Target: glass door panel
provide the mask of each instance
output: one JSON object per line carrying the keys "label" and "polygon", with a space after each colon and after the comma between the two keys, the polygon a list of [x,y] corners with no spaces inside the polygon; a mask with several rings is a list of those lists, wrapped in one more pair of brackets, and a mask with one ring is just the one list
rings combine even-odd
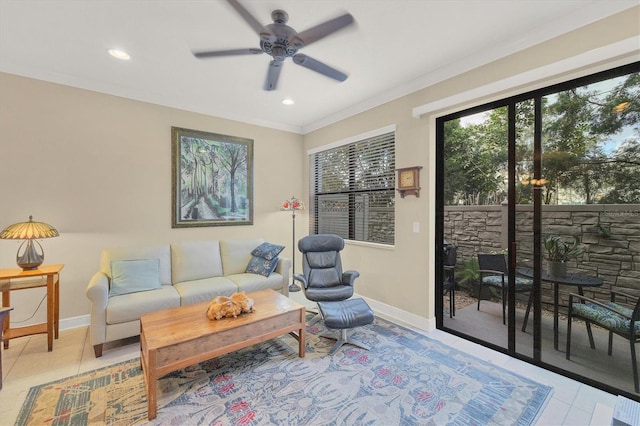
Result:
{"label": "glass door panel", "polygon": [[[508,348],[506,310],[503,317],[503,295],[501,283],[508,284],[508,275],[493,274],[493,285],[483,284],[481,279],[490,275],[479,270],[479,255],[490,254],[501,257],[506,266],[507,242],[507,182],[508,150],[507,107],[499,107],[447,121],[444,125],[444,213],[442,278],[443,284],[443,326],[476,339],[503,348]],[[454,307],[450,302],[454,290],[456,303]]]}
{"label": "glass door panel", "polygon": [[[602,303],[609,303],[613,292],[623,292],[634,297],[616,299],[624,309],[633,309],[640,291],[640,274],[634,259],[638,258],[640,233],[640,125],[638,113],[630,110],[640,97],[640,81],[638,72],[579,86],[542,97],[542,132],[541,171],[545,181],[541,188],[542,282],[541,306],[544,325],[549,317],[557,320],[556,327],[543,327],[542,361],[588,379],[635,394],[629,339],[614,334],[612,355],[608,354],[609,331],[579,319],[572,319],[570,358],[566,359],[567,352],[569,299],[573,296],[574,303],[590,301],[577,297],[582,295]],[[561,247],[576,247],[565,256],[546,250]],[[558,260],[562,271],[557,272],[550,260]],[[603,309],[601,314],[613,318],[617,314]]]}

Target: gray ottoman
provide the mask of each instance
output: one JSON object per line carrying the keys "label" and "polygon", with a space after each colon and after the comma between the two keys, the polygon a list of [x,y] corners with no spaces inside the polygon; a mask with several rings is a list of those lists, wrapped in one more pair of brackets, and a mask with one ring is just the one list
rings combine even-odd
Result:
{"label": "gray ottoman", "polygon": [[317,303],[326,326],[332,329],[337,329],[341,330],[339,338],[324,336],[337,340],[329,354],[332,355],[343,345],[347,343],[369,350],[367,346],[347,335],[347,330],[353,328],[371,324],[374,319],[374,313],[364,300],[360,298],[334,302],[319,302]]}

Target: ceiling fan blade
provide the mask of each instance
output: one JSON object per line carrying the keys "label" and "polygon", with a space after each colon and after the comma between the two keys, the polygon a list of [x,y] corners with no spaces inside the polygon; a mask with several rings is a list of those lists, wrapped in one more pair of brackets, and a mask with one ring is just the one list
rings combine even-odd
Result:
{"label": "ceiling fan blade", "polygon": [[325,64],[306,55],[302,54],[295,54],[292,59],[295,63],[324,75],[330,78],[340,81],[344,81],[347,79],[347,75]]}
{"label": "ceiling fan blade", "polygon": [[238,49],[215,51],[193,52],[193,53],[196,58],[205,58],[225,56],[247,55],[256,54],[261,54],[264,52],[260,49],[254,48],[246,48],[242,49]]}
{"label": "ceiling fan blade", "polygon": [[268,31],[246,8],[240,4],[238,0],[226,0],[236,11],[251,27],[261,38],[264,41],[268,41],[272,42],[276,40],[276,36]]}
{"label": "ceiling fan blade", "polygon": [[280,73],[282,68],[283,62],[281,61],[272,60],[269,65],[267,76],[264,87],[264,90],[271,91],[276,89]]}
{"label": "ceiling fan blade", "polygon": [[354,19],[352,15],[347,13],[301,32],[291,37],[289,41],[297,48],[299,49],[323,38],[353,23]]}

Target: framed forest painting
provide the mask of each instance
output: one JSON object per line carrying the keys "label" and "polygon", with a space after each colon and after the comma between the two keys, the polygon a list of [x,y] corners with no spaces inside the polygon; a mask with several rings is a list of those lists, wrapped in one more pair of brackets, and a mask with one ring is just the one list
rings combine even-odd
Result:
{"label": "framed forest painting", "polygon": [[212,226],[253,225],[253,140],[243,138],[174,127],[172,127],[172,228]]}

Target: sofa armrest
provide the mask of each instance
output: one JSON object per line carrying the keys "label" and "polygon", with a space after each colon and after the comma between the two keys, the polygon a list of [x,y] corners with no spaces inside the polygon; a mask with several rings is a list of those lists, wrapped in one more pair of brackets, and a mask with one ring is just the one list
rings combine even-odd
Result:
{"label": "sofa armrest", "polygon": [[91,301],[90,320],[90,341],[92,345],[97,345],[106,342],[106,310],[108,301],[109,285],[109,279],[103,272],[96,272],[91,279],[86,290],[86,296]]}
{"label": "sofa armrest", "polygon": [[278,273],[282,276],[283,280],[281,293],[286,296],[290,295],[289,294],[289,271],[291,267],[291,260],[287,258],[283,257],[279,257],[275,270]]}

